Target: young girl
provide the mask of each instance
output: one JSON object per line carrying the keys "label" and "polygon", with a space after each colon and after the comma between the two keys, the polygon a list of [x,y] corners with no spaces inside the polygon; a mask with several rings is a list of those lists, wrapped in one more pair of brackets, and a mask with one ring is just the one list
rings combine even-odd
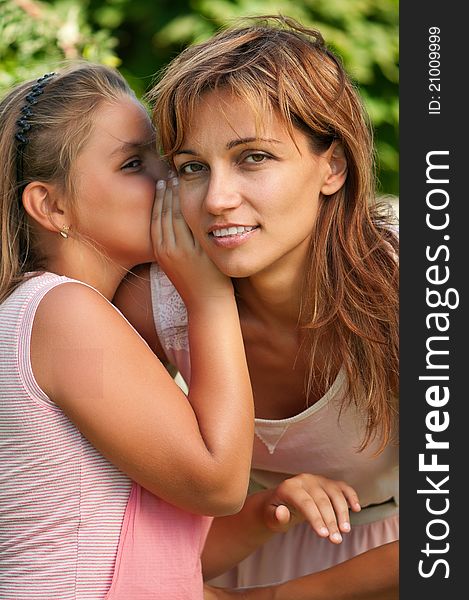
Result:
{"label": "young girl", "polygon": [[[291,475],[308,472],[345,480],[357,490],[364,511],[352,516],[353,530],[337,546],[315,536],[306,522],[274,537],[221,581],[228,586],[251,586],[283,583],[280,588],[264,588],[262,594],[279,593],[279,598],[381,599],[397,597],[398,490],[397,403],[398,383],[398,294],[397,239],[388,216],[374,202],[373,151],[369,126],[358,95],[338,59],[326,47],[320,33],[285,18],[267,19],[226,30],[205,42],[186,49],[168,67],[153,91],[154,117],[163,150],[179,175],[182,212],[194,235],[218,268],[232,278],[254,395],[256,419],[252,477],[257,486],[272,488]],[[192,376],[184,306],[157,264],[139,269],[121,290],[116,300],[163,360],[174,363],[188,382]],[[216,520],[210,534],[235,542],[241,528],[218,525]],[[212,555],[210,539],[205,556]],[[260,598],[254,590],[245,597]],[[148,307],[153,304],[154,321]]]}
{"label": "young girl", "polygon": [[[244,502],[249,476],[253,434],[252,394],[231,280],[216,269],[189,232],[178,207],[177,180],[165,182],[166,171],[156,152],[155,133],[148,115],[119,74],[101,65],[79,64],[16,87],[0,103],[1,201],[0,321],[1,356],[0,413],[0,598],[142,600],[201,600],[202,594],[200,554],[211,519],[201,515],[225,515],[238,511]],[[193,377],[187,399],[145,342],[109,301],[129,268],[156,259],[168,273],[187,306]],[[347,518],[346,489],[334,484],[324,518],[335,522],[333,504],[338,496],[342,520]],[[325,526],[315,514],[315,527]],[[272,498],[262,497],[266,510]]]}

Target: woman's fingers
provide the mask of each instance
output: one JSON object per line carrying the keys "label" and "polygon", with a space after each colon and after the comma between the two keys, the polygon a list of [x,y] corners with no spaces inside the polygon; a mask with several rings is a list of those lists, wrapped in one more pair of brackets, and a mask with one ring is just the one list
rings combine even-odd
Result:
{"label": "woman's fingers", "polygon": [[282,504],[270,504],[267,508],[265,519],[267,525],[270,530],[277,532],[284,532],[288,530],[290,525],[291,518],[292,518],[290,510],[286,505]]}
{"label": "woman's fingers", "polygon": [[349,506],[354,512],[361,512],[361,505],[357,494],[353,488],[344,482],[340,482],[341,488],[344,494],[347,499]]}
{"label": "woman's fingers", "polygon": [[[331,535],[331,527],[333,532],[338,531],[334,513],[332,506],[326,494],[318,486],[311,489],[305,487],[302,480],[297,481],[293,478],[284,482],[280,487],[280,498],[284,505],[294,517],[294,521],[306,520],[320,537],[327,537]],[[280,507],[280,502],[275,504]]]}
{"label": "woman's fingers", "polygon": [[274,512],[271,518],[277,523],[271,527],[275,529],[282,528],[287,529],[292,521],[306,520],[320,537],[327,537],[335,544],[342,542],[342,533],[347,533],[351,530],[349,514],[349,508],[355,511],[360,510],[358,498],[354,489],[343,482],[309,474],[302,474],[286,480],[277,488],[272,505],[278,509],[278,514]]}
{"label": "woman's fingers", "polygon": [[341,529],[344,533],[350,531],[350,524],[348,514],[348,506],[346,501],[342,495],[330,491],[327,496],[323,501],[324,505],[321,509],[322,514],[329,532],[329,538],[332,543],[340,543],[342,540]]}
{"label": "woman's fingers", "polygon": [[275,507],[275,517],[277,521],[280,525],[286,526],[290,523],[291,515],[290,511],[287,506],[283,505],[279,505]]}
{"label": "woman's fingers", "polygon": [[355,512],[359,512],[361,508],[357,495],[354,489],[343,482],[337,482],[337,486],[341,489],[335,494],[331,494],[331,501],[332,501],[339,525],[341,531],[346,533],[350,531],[351,528],[350,523],[349,508]]}
{"label": "woman's fingers", "polygon": [[339,530],[336,516],[334,508],[328,495],[325,490],[315,490],[314,496],[309,495],[308,502],[307,500],[309,516],[308,520],[313,528],[320,537],[328,537],[334,543],[340,543],[342,540]]}

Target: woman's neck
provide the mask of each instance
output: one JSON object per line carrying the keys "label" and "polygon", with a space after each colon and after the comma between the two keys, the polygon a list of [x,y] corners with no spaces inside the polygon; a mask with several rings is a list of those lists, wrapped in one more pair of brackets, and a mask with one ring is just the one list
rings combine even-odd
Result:
{"label": "woman's neck", "polygon": [[304,261],[293,266],[278,265],[274,268],[260,272],[248,278],[234,280],[234,285],[236,292],[240,314],[257,320],[269,326],[292,328],[298,327],[301,304],[301,299],[304,281]]}

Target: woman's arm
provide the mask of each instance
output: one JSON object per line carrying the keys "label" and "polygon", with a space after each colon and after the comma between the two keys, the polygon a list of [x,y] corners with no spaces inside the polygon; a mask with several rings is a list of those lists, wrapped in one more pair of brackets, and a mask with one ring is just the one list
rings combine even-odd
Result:
{"label": "woman's arm", "polygon": [[399,542],[391,542],[363,553],[325,570],[277,585],[270,586],[248,590],[231,591],[206,586],[204,596],[205,600],[227,600],[236,598],[240,600],[399,600],[399,557]]}

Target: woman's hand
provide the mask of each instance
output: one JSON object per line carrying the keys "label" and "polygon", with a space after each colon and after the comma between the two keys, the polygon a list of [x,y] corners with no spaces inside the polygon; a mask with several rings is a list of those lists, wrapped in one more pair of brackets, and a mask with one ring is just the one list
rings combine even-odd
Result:
{"label": "woman's hand", "polygon": [[275,532],[286,532],[291,526],[306,520],[320,537],[327,538],[333,543],[339,544],[342,540],[341,533],[348,533],[350,529],[349,509],[358,513],[361,509],[356,491],[344,482],[334,480],[321,476],[309,474],[301,474],[285,480],[276,488],[268,492],[262,492],[267,495],[265,499],[264,516],[266,527]]}
{"label": "woman's hand", "polygon": [[355,512],[361,510],[356,491],[346,483],[311,474],[300,474],[284,481],[274,489],[266,489],[248,496],[241,511],[234,515],[215,519],[208,534],[202,556],[203,571],[205,580],[210,580],[233,567],[261,546],[276,533],[284,533],[291,527],[303,521],[308,522],[314,531],[322,538],[328,538],[333,544],[341,544],[342,534],[350,531],[349,508]]}
{"label": "woman's hand", "polygon": [[214,298],[225,297],[233,294],[231,280],[219,271],[203,250],[192,234],[183,217],[180,206],[178,181],[175,177],[167,181],[159,180],[156,186],[156,193],[152,216],[151,231],[152,242],[156,260],[172,281],[189,309],[194,304],[206,302]]}

